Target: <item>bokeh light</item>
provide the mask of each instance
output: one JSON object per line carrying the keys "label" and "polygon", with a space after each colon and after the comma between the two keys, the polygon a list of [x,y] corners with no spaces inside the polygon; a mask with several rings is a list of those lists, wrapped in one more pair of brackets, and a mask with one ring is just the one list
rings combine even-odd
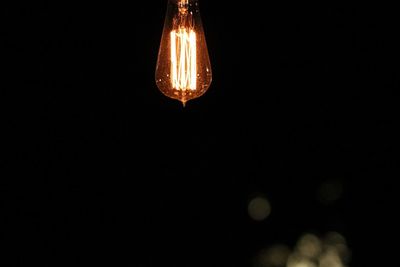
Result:
{"label": "bokeh light", "polygon": [[335,232],[330,232],[325,235],[324,239],[324,244],[326,252],[327,251],[335,251],[339,257],[344,263],[348,263],[350,261],[351,253],[346,240],[344,236],[339,233]]}
{"label": "bokeh light", "polygon": [[307,258],[296,253],[293,253],[288,259],[286,267],[318,267],[316,263]]}
{"label": "bokeh light", "polygon": [[321,256],[319,259],[319,267],[344,267],[344,265],[337,251],[334,247],[327,249]]}
{"label": "bokeh light", "polygon": [[255,259],[254,263],[254,267],[346,267],[350,259],[350,252],[345,237],[339,233],[335,232],[329,232],[322,237],[310,233],[306,233],[301,236],[292,250],[287,246],[281,244],[272,246],[261,250]]}
{"label": "bokeh light", "polygon": [[256,221],[262,221],[264,220],[270,215],[271,211],[271,206],[269,201],[265,197],[257,196],[250,201],[248,205],[248,213],[251,218]]}
{"label": "bokeh light", "polygon": [[301,255],[307,258],[314,259],[316,259],[320,254],[322,249],[322,245],[320,240],[316,235],[310,234],[304,234],[299,240],[297,244],[297,252]]}

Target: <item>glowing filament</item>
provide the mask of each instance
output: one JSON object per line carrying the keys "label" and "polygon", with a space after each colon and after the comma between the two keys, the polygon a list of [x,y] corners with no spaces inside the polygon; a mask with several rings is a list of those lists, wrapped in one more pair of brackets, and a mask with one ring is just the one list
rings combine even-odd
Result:
{"label": "glowing filament", "polygon": [[196,34],[193,30],[189,30],[185,28],[181,28],[177,31],[173,30],[170,35],[171,41],[171,82],[174,89],[183,91],[188,90],[196,90],[196,74],[197,70],[196,63]]}

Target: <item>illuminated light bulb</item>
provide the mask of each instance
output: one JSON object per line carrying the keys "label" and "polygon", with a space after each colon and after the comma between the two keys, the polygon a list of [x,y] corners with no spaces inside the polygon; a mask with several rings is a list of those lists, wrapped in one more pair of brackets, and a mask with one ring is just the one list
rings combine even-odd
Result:
{"label": "illuminated light bulb", "polygon": [[203,28],[200,15],[198,0],[168,0],[167,12],[157,62],[155,77],[157,86],[163,94],[171,98],[181,101],[184,106],[187,101],[202,96],[208,89],[212,80],[212,72]]}

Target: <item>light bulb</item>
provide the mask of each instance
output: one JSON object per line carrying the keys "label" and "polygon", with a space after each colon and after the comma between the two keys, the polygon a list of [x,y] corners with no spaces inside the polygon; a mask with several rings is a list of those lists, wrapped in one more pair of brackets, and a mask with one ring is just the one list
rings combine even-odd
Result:
{"label": "light bulb", "polygon": [[168,0],[167,12],[158,56],[155,77],[157,86],[163,94],[171,98],[179,100],[185,105],[186,102],[200,96],[206,92],[210,85],[212,80],[212,72],[203,28],[200,15],[198,0]]}

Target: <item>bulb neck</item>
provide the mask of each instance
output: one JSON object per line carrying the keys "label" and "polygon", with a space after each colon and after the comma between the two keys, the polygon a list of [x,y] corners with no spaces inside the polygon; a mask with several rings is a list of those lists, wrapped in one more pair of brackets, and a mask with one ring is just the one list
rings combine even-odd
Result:
{"label": "bulb neck", "polygon": [[176,3],[175,4],[180,15],[185,16],[189,13],[196,12],[194,11],[198,10],[198,0],[174,0],[172,1]]}
{"label": "bulb neck", "polygon": [[198,5],[199,0],[169,0],[170,2],[171,3],[177,5],[179,7],[189,6]]}
{"label": "bulb neck", "polygon": [[184,4],[182,5],[188,4],[192,4],[197,2],[200,0],[169,0],[171,1],[179,5],[180,4]]}

